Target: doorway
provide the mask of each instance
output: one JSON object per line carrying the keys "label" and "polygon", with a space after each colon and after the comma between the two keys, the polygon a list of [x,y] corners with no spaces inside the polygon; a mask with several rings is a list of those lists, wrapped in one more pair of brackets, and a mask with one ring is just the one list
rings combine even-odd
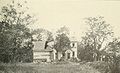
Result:
{"label": "doorway", "polygon": [[67,53],[67,59],[70,59],[70,53]]}

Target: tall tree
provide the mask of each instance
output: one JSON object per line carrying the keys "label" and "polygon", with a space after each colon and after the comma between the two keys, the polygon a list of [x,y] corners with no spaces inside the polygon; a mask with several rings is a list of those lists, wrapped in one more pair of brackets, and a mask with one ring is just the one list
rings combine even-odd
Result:
{"label": "tall tree", "polygon": [[86,18],[86,23],[89,27],[88,33],[87,31],[85,36],[84,36],[82,41],[85,46],[88,45],[94,49],[92,49],[94,52],[94,54],[93,54],[95,58],[95,60],[98,60],[100,55],[100,50],[104,48],[103,46],[107,41],[110,37],[112,37],[113,32],[112,31],[109,23],[108,25],[105,20],[104,21],[103,17],[88,17],[90,18]]}
{"label": "tall tree", "polygon": [[69,48],[70,44],[70,41],[68,35],[69,35],[69,31],[67,27],[63,26],[65,27],[61,27],[57,32],[57,35],[55,41],[55,49],[58,51],[63,51]]}
{"label": "tall tree", "polygon": [[29,61],[31,60],[32,62],[32,46],[33,48],[32,40],[32,36],[30,32],[30,30],[31,29],[27,28],[27,25],[33,24],[34,21],[32,16],[26,13],[24,10],[27,10],[25,6],[25,9],[24,6],[19,3],[16,4],[14,1],[12,3],[6,6],[4,6],[1,8],[0,17],[1,18],[0,21],[1,21],[0,24],[2,26],[0,30],[0,50],[1,50],[0,52],[2,56],[5,56],[2,61],[5,62],[11,62],[22,61],[20,62],[25,61]]}

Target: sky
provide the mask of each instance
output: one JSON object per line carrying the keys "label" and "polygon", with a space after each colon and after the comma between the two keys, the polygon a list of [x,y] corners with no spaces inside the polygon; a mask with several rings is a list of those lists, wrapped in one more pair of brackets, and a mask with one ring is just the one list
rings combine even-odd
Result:
{"label": "sky", "polygon": [[[113,30],[115,34],[115,36],[120,36],[120,1],[118,0],[25,0],[28,2],[27,5],[30,9],[29,8],[29,12],[35,14],[38,19],[38,20],[35,25],[31,25],[31,28],[35,29],[38,28],[44,28],[54,33],[56,33],[54,32],[60,28],[60,27],[64,26],[68,27],[71,33],[71,35],[74,35],[79,41],[84,34],[84,33],[87,29],[87,27],[85,23],[84,24],[85,19],[83,18],[89,17],[93,17],[104,16],[107,23],[111,24]],[[9,3],[13,0],[0,0],[0,6],[4,5],[5,4]],[[21,2],[23,0],[17,0]]]}

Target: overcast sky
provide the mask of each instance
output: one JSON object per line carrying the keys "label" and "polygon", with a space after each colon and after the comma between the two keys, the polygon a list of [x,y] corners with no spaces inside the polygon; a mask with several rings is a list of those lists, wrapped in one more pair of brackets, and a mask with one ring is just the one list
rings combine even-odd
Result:
{"label": "overcast sky", "polygon": [[[115,1],[109,0],[27,0],[29,8],[30,8],[30,12],[35,14],[37,15],[38,21],[34,26],[33,24],[31,28],[45,28],[51,31],[55,31],[62,26],[68,26],[72,34],[74,33],[74,34],[78,39],[82,36],[84,31],[88,29],[87,28],[84,23],[84,18],[89,17],[104,16],[106,21],[113,27],[113,31],[115,32],[115,36],[120,36],[120,1],[118,0],[113,0]],[[0,0],[0,5],[2,5],[6,3],[8,3],[13,0]]]}

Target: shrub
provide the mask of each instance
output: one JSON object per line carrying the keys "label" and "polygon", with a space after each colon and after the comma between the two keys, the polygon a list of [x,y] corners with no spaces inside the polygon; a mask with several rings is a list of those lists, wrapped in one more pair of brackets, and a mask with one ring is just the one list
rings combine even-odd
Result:
{"label": "shrub", "polygon": [[79,62],[77,58],[72,57],[70,60],[72,62]]}
{"label": "shrub", "polygon": [[107,63],[102,61],[98,61],[94,62],[89,62],[85,63],[89,65],[90,66],[91,66],[96,69],[102,73],[109,73],[110,69],[109,71],[109,67]]}

